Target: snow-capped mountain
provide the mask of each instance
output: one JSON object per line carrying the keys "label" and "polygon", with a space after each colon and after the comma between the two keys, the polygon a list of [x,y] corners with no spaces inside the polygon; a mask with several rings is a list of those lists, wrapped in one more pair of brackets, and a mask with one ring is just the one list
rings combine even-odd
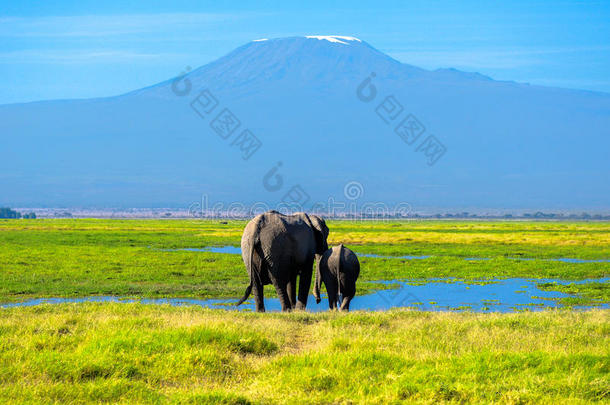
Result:
{"label": "snow-capped mountain", "polygon": [[[187,206],[205,194],[211,201],[276,203],[290,197],[294,186],[309,198],[307,204],[332,198],[350,202],[408,202],[415,209],[423,207],[571,208],[610,208],[610,94],[569,90],[498,81],[479,74],[447,69],[430,71],[399,62],[357,38],[333,35],[254,40],[211,63],[159,84],[114,97],[84,100],[62,100],[0,106],[0,171],[0,204],[27,206]],[[364,191],[354,201],[344,198],[344,185],[353,181],[360,183]]]}

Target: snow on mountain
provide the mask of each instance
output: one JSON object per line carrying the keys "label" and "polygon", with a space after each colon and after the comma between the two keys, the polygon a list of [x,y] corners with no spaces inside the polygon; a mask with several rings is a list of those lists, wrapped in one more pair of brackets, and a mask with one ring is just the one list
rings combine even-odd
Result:
{"label": "snow on mountain", "polygon": [[344,41],[356,41],[361,42],[361,40],[357,38],[353,37],[345,36],[339,36],[335,35],[327,36],[316,35],[312,35],[310,36],[306,36],[306,38],[312,39],[325,40],[333,43],[348,44],[348,43]]}

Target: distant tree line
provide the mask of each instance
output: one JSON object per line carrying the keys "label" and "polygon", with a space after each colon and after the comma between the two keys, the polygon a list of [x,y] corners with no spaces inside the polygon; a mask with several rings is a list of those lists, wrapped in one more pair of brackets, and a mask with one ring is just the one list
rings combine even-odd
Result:
{"label": "distant tree line", "polygon": [[377,214],[355,214],[351,213],[338,216],[339,218],[356,219],[394,219],[407,218],[430,219],[466,219],[470,218],[475,219],[544,219],[567,220],[610,220],[610,215],[592,214],[584,212],[579,214],[553,213],[545,213],[541,212],[517,214],[478,214],[466,212],[458,212],[454,213],[421,214],[411,213],[407,215]]}
{"label": "distant tree line", "polygon": [[18,219],[22,218],[27,219],[35,219],[37,215],[33,212],[22,214],[19,212],[11,209],[7,207],[4,207],[0,208],[0,219]]}
{"label": "distant tree line", "polygon": [[539,212],[531,213],[524,213],[520,215],[507,214],[501,215],[502,214],[495,215],[487,214],[471,214],[467,212],[463,212],[459,213],[432,214],[428,215],[412,214],[408,217],[419,218],[436,218],[440,219],[445,218],[469,218],[492,219],[534,219],[585,220],[610,220],[610,215],[592,214],[584,212],[580,214],[548,213]]}

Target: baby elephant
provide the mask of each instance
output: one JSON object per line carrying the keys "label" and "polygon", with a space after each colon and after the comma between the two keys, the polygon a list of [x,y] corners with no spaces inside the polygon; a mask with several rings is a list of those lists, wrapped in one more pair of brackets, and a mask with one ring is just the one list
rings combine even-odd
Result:
{"label": "baby elephant", "polygon": [[336,309],[340,303],[340,310],[344,310],[349,311],[349,305],[356,292],[356,281],[359,275],[360,267],[358,259],[355,253],[342,244],[327,250],[323,255],[317,257],[316,274],[314,290],[314,295],[318,304],[321,300],[320,295],[320,290],[321,282],[323,281],[327,291],[330,309]]}

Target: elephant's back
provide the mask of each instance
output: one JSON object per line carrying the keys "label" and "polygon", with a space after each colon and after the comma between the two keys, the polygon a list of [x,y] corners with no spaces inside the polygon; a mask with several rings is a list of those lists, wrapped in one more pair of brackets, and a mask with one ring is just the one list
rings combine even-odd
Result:
{"label": "elephant's back", "polygon": [[265,223],[269,221],[269,212],[258,215],[249,221],[246,225],[242,234],[241,243],[242,256],[247,252],[257,243],[260,241],[261,230],[265,227]]}
{"label": "elephant's back", "polygon": [[285,215],[275,211],[269,211],[255,217],[247,224],[242,237],[242,253],[251,249],[255,245],[260,244],[263,257],[266,263],[270,265],[282,263],[288,263],[295,265],[306,263],[315,253],[315,239],[312,229],[304,220],[302,214]]}

